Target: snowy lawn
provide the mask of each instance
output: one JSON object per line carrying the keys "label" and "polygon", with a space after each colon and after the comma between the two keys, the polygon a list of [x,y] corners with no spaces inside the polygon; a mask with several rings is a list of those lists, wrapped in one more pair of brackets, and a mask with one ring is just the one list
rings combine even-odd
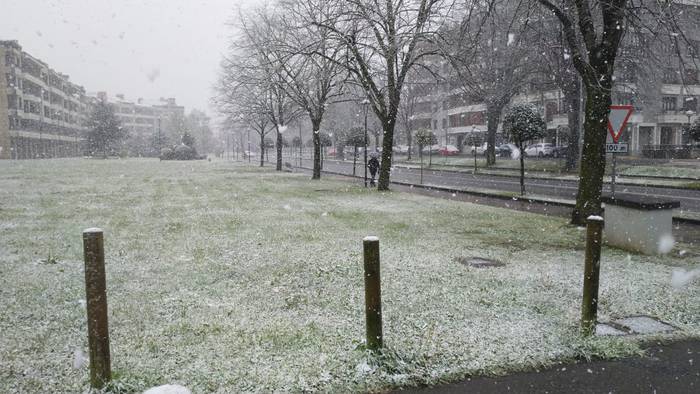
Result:
{"label": "snowy lawn", "polygon": [[[307,175],[285,174],[222,162],[160,162],[153,160],[49,160],[0,163],[0,392],[80,392],[88,389],[88,369],[73,367],[76,351],[87,352],[81,231],[94,225],[104,228],[114,383],[109,387],[112,392],[138,392],[152,386],[177,382],[196,392],[283,391],[377,391],[402,385],[433,384],[474,374],[499,374],[584,357],[616,357],[638,352],[638,341],[651,337],[581,339],[578,334],[583,260],[583,231],[567,225],[563,219],[396,192],[381,194],[338,180],[310,181]],[[698,266],[696,249],[680,244],[689,251],[683,257],[645,257],[605,247],[602,267],[600,307],[602,320],[640,314],[653,315],[680,328],[676,337],[700,337],[700,289],[697,281],[679,289],[670,287],[673,267]],[[364,323],[361,239],[368,234],[380,236],[384,306],[385,354],[375,358],[362,350]],[[465,267],[454,259],[471,256],[492,257],[508,264],[503,268],[479,269]]]}
{"label": "snowy lawn", "polygon": [[[433,155],[431,168],[443,168],[453,166],[461,166],[473,168],[474,162],[473,156],[466,155],[456,156],[447,156]],[[526,169],[530,171],[555,172],[560,173],[565,159],[551,159],[527,158],[525,161]],[[520,161],[507,158],[497,157],[496,164],[492,167],[505,169],[520,170]],[[407,161],[405,156],[398,156],[396,162],[398,164],[420,165],[420,159],[418,155],[413,155],[411,161]],[[483,155],[477,155],[477,165],[480,170],[486,168],[486,161]],[[429,161],[429,156],[424,154],[423,161],[427,168]],[[350,161],[353,156],[350,155]]]}
{"label": "snowy lawn", "polygon": [[700,179],[700,168],[682,167],[677,167],[670,163],[670,164],[655,166],[632,166],[624,169],[619,173],[622,175],[653,176],[691,178]]}

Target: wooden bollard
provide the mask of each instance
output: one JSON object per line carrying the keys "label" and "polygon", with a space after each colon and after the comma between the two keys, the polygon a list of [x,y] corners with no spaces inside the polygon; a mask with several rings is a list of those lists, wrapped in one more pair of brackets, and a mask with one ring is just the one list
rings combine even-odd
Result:
{"label": "wooden bollard", "polygon": [[366,344],[368,349],[375,351],[381,349],[383,345],[382,322],[381,295],[380,266],[379,239],[373,235],[363,238],[364,260],[365,305],[366,323]]}
{"label": "wooden bollard", "polygon": [[98,228],[91,228],[83,231],[84,258],[85,264],[85,280],[89,350],[90,377],[91,387],[100,389],[111,380],[111,369],[106,290],[105,268],[103,238],[103,231]]}
{"label": "wooden bollard", "polygon": [[604,223],[603,218],[599,216],[590,216],[587,220],[587,228],[585,258],[583,289],[582,312],[581,323],[583,335],[591,335],[595,333],[597,318],[600,265],[600,261],[602,241],[602,235]]}

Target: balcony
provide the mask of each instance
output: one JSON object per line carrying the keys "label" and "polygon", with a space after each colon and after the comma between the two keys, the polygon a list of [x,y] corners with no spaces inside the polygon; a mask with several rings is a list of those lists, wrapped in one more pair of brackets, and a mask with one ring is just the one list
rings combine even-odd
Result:
{"label": "balcony", "polygon": [[657,123],[662,124],[677,124],[684,125],[688,123],[688,117],[685,113],[685,111],[674,110],[670,111],[664,111],[656,117],[657,119]]}
{"label": "balcony", "polygon": [[645,145],[642,149],[642,155],[645,157],[659,159],[690,159],[692,151],[693,150],[691,145]]}

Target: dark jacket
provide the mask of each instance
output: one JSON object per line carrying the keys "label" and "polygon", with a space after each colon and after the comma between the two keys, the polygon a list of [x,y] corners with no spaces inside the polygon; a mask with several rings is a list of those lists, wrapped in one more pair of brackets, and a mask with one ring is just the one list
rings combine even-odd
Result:
{"label": "dark jacket", "polygon": [[368,162],[368,167],[371,173],[376,173],[380,165],[378,159],[374,157],[372,157]]}

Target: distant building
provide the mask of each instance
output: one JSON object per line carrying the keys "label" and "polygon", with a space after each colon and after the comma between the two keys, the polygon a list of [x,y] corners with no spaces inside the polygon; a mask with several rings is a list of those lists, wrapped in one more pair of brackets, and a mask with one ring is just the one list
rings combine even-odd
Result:
{"label": "distant building", "polygon": [[17,41],[0,41],[0,159],[21,159],[66,157],[82,155],[84,125],[90,104],[83,87],[71,82],[68,76],[52,69],[44,62],[23,51]]}
{"label": "distant building", "polygon": [[[700,59],[700,0],[680,1],[676,5],[684,7],[682,19],[679,23],[684,27],[684,36],[689,41],[679,40],[678,49],[668,45],[657,45],[653,50],[666,63],[653,70],[653,74],[642,77],[636,74],[633,68],[624,68],[625,62],[650,63],[639,56],[641,52],[635,49],[643,43],[638,42],[640,35],[628,34],[621,47],[616,69],[616,81],[613,94],[613,104],[633,105],[634,111],[619,142],[628,143],[631,155],[651,157],[673,157],[684,152],[689,154],[688,137],[684,132],[685,127],[697,118],[700,112],[700,76],[698,70]],[[471,133],[485,133],[487,129],[486,104],[467,99],[456,76],[450,80],[447,64],[438,62],[436,68],[449,82],[436,85],[418,99],[413,111],[413,129],[424,128],[431,129],[442,143],[453,144],[463,150],[465,137]],[[567,109],[563,93],[554,86],[533,83],[512,99],[512,103],[525,102],[539,107],[547,122],[547,133],[544,140],[558,145],[567,143],[568,128]],[[496,141],[505,141],[500,123]]]}
{"label": "distant building", "polygon": [[174,119],[184,119],[185,108],[177,104],[175,98],[161,98],[156,101],[151,101],[140,98],[134,101],[127,100],[123,94],[117,94],[111,97],[105,92],[99,92],[91,95],[98,99],[105,100],[113,106],[115,114],[122,124],[129,132],[127,145],[131,155],[136,156],[152,156],[158,154],[160,144],[158,139],[166,137],[159,135],[163,128],[167,127]]}
{"label": "distant building", "polygon": [[0,41],[0,159],[30,159],[80,156],[84,154],[84,137],[92,103],[97,99],[105,99],[113,105],[116,115],[130,132],[131,155],[153,155],[159,144],[157,140],[160,123],[184,118],[184,107],[177,104],[173,97],[150,102],[139,99],[134,102],[127,101],[121,93],[110,99],[105,92],[88,95],[83,87],[71,82],[68,76],[52,69],[44,62],[23,51],[18,41]]}

